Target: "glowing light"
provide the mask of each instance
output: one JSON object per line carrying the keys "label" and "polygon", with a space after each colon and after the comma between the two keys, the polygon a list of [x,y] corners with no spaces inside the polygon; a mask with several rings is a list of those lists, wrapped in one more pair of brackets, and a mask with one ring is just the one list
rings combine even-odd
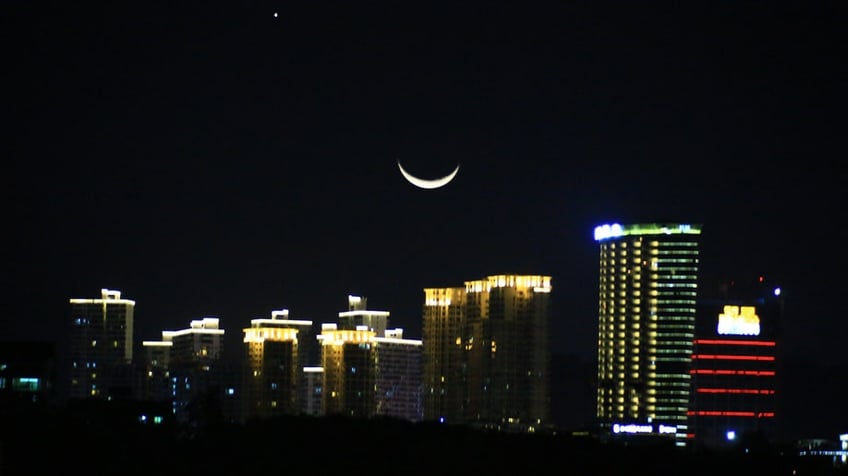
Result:
{"label": "glowing light", "polygon": [[723,311],[719,316],[717,328],[717,333],[721,335],[760,335],[760,320],[753,306],[745,306],[725,305]]}
{"label": "glowing light", "polygon": [[697,345],[731,345],[754,346],[762,346],[773,347],[776,345],[776,341],[765,341],[743,340],[732,340],[710,339],[697,339],[693,342]]}
{"label": "glowing light", "polygon": [[633,434],[638,433],[653,433],[653,425],[626,424],[622,425],[617,423],[613,425],[613,433],[629,433]]}
{"label": "glowing light", "polygon": [[622,226],[617,223],[612,224],[607,224],[596,227],[594,231],[594,239],[597,241],[601,241],[605,239],[623,236],[624,232]]}
{"label": "glowing light", "polygon": [[775,356],[764,356],[742,355],[718,354],[693,354],[692,359],[722,360],[735,360],[758,361],[775,361]]}
{"label": "glowing light", "polygon": [[771,395],[775,393],[775,391],[770,389],[752,389],[730,388],[699,388],[695,390],[699,393],[732,394],[748,394]]}
{"label": "glowing light", "polygon": [[772,371],[739,370],[724,370],[702,369],[694,369],[690,370],[690,374],[713,375],[735,375],[758,376],[774,376],[776,372]]}
{"label": "glowing light", "polygon": [[774,294],[774,296],[779,296],[781,293],[781,288],[777,287],[778,288],[775,288],[773,292]]}
{"label": "glowing light", "polygon": [[655,235],[662,234],[666,235],[675,234],[700,234],[700,227],[688,224],[640,224],[624,226],[617,223],[601,225],[595,228],[594,235],[596,241],[602,241],[607,239],[630,235]]}
{"label": "glowing light", "polygon": [[726,438],[728,441],[732,441],[735,440],[736,436],[736,434],[734,430],[728,430],[726,434]]}
{"label": "glowing light", "polygon": [[774,417],[774,412],[764,412],[742,411],[688,411],[687,416],[728,416],[745,417],[768,418]]}
{"label": "glowing light", "polygon": [[444,186],[451,182],[457,174],[460,168],[459,163],[451,173],[441,178],[430,180],[417,177],[412,175],[406,171],[398,161],[397,165],[403,177],[411,184],[423,189],[436,189]]}

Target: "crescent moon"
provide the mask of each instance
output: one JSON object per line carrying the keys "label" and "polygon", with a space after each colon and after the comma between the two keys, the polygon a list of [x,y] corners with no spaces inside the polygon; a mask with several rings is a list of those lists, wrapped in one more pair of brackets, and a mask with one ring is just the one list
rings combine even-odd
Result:
{"label": "crescent moon", "polygon": [[404,169],[398,160],[398,167],[404,178],[414,186],[424,189],[436,189],[444,186],[451,182],[458,172],[460,167],[458,163],[456,167],[450,174],[440,178],[429,180],[420,178],[410,174]]}

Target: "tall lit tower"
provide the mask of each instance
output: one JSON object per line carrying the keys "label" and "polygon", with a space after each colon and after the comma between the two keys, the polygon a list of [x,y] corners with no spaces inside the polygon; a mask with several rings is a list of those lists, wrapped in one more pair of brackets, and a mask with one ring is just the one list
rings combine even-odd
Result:
{"label": "tall lit tower", "polygon": [[327,415],[341,415],[362,418],[370,418],[376,414],[376,376],[375,332],[368,329],[367,325],[362,325],[355,329],[339,329],[336,324],[324,323],[318,339],[321,343],[322,364],[324,377],[322,399],[322,414]]}
{"label": "tall lit tower", "polygon": [[774,442],[781,437],[779,421],[782,374],[781,344],[784,301],[780,286],[762,276],[755,278],[740,275],[739,279],[724,280],[704,286],[699,297],[699,309],[692,368],[693,393],[690,411],[690,434],[694,435],[694,443],[701,447],[718,447],[737,444],[737,440],[744,440],[755,437]]}
{"label": "tall lit tower", "polygon": [[466,281],[464,287],[426,288],[423,310],[424,420],[533,431],[538,427],[550,424],[550,347],[549,336],[551,277],[540,275],[511,275],[491,275],[479,280]]}
{"label": "tall lit tower", "polygon": [[70,298],[72,322],[70,333],[70,354],[71,360],[69,397],[73,399],[97,399],[110,400],[114,398],[131,398],[132,380],[131,366],[133,355],[133,320],[135,301],[121,298],[121,292],[103,288],[100,298]]}
{"label": "tall lit tower", "polygon": [[463,336],[465,305],[465,287],[449,287],[447,288],[424,288],[425,300],[423,310],[422,336],[423,336],[424,419],[448,423],[461,422],[466,395],[465,384],[466,384]]}
{"label": "tall lit tower", "polygon": [[550,422],[550,363],[549,336],[551,277],[538,275],[491,275],[484,279],[465,282],[466,308],[464,329],[468,379],[467,384],[468,399],[465,411],[469,420],[490,424],[512,426],[527,430]]}
{"label": "tall lit tower", "polygon": [[662,224],[605,225],[595,228],[595,239],[600,245],[597,417],[602,431],[614,433],[654,433],[674,437],[678,446],[685,446],[688,429],[687,413],[690,405],[690,386],[698,281],[700,224]]}
{"label": "tall lit tower", "polygon": [[246,402],[246,419],[260,419],[283,415],[291,415],[299,412],[298,397],[298,387],[303,380],[302,365],[304,354],[300,341],[310,339],[312,321],[288,319],[288,309],[273,311],[270,319],[260,318],[251,320],[251,327],[243,329],[246,354],[245,396]]}

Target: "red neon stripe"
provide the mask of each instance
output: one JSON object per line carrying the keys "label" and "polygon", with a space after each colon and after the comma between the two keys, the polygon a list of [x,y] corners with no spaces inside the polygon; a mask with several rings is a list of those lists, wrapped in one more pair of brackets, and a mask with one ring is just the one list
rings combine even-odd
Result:
{"label": "red neon stripe", "polygon": [[705,359],[728,360],[745,360],[768,361],[774,361],[776,357],[772,356],[764,356],[742,355],[716,354],[693,354],[691,359]]}
{"label": "red neon stripe", "polygon": [[733,416],[746,417],[769,418],[774,417],[774,412],[761,412],[757,413],[750,411],[688,411],[686,416]]}
{"label": "red neon stripe", "polygon": [[693,342],[696,344],[713,345],[738,345],[759,346],[763,346],[774,347],[777,343],[774,341],[766,341],[744,340],[709,339],[697,339]]}
{"label": "red neon stripe", "polygon": [[744,370],[724,370],[702,369],[690,369],[690,374],[719,375],[738,375],[761,376],[774,376],[776,372],[772,371],[766,371]]}
{"label": "red neon stripe", "polygon": [[770,389],[750,389],[728,388],[697,388],[695,392],[702,393],[713,393],[746,394],[754,394],[771,395],[775,393],[775,391]]}

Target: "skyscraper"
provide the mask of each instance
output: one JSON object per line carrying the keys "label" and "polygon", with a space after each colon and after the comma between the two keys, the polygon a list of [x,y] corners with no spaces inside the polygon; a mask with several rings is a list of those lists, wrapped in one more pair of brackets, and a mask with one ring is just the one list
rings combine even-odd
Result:
{"label": "skyscraper", "polygon": [[375,403],[376,407],[376,415],[389,417],[416,422],[423,419],[422,389],[422,341],[404,338],[402,329],[386,329],[385,337],[374,337],[376,356],[376,379],[375,383],[376,393]]}
{"label": "skyscraper", "polygon": [[341,415],[360,418],[370,418],[376,414],[376,356],[374,350],[375,332],[370,330],[364,324],[356,329],[338,329],[337,324],[325,323],[318,338],[321,343],[322,366],[324,370],[323,375],[322,414],[327,415]]}
{"label": "skyscraper", "polygon": [[205,317],[191,322],[189,328],[173,331],[162,331],[162,341],[143,341],[142,345],[146,352],[144,391],[143,395],[156,401],[162,401],[162,387],[161,378],[165,377],[170,401],[178,422],[186,422],[193,417],[187,412],[191,408],[196,409],[213,400],[221,389],[222,383],[217,365],[222,356],[225,331],[219,327],[220,319],[213,317]]}
{"label": "skyscraper", "polygon": [[492,275],[480,280],[466,281],[464,288],[426,288],[423,314],[425,383],[424,387],[425,419],[461,423],[469,423],[528,430],[550,423],[550,347],[549,336],[551,277],[539,275]]}
{"label": "skyscraper", "polygon": [[733,446],[739,440],[761,439],[774,443],[780,436],[779,429],[781,386],[781,331],[783,316],[783,294],[779,286],[760,276],[727,280],[703,290],[699,301],[692,371],[693,393],[690,413],[690,433],[694,435],[695,444],[702,447]]}
{"label": "skyscraper", "polygon": [[111,400],[117,398],[128,398],[132,396],[133,321],[135,301],[121,298],[121,292],[103,288],[100,298],[70,298],[71,315],[70,344],[70,376],[69,397],[73,399],[90,399]]}
{"label": "skyscraper", "polygon": [[303,380],[303,367],[304,351],[309,345],[301,347],[301,340],[311,340],[312,321],[288,319],[288,309],[279,311],[273,311],[270,319],[252,319],[250,328],[244,329],[244,340],[246,351],[245,400],[247,405],[245,419],[258,418],[265,418],[282,415],[290,415],[299,413],[298,396],[298,388]]}
{"label": "skyscraper", "polygon": [[691,368],[697,299],[700,225],[664,224],[603,225],[595,228],[595,239],[600,245],[597,415],[601,431],[607,435],[625,433],[650,433],[672,436],[678,446],[686,446],[690,400]]}
{"label": "skyscraper", "polygon": [[425,420],[453,423],[464,422],[464,412],[466,396],[466,368],[464,344],[465,304],[465,287],[449,287],[447,288],[424,288],[425,299],[423,309],[423,373],[424,383],[423,396]]}
{"label": "skyscraper", "polygon": [[387,329],[389,312],[368,310],[365,298],[349,295],[349,309],[339,313],[339,323],[324,323],[318,339],[321,345],[321,360],[323,380],[321,391],[321,413],[327,415],[340,415],[363,418],[382,416],[417,422],[423,418],[421,375],[422,340],[403,339],[403,329]]}

